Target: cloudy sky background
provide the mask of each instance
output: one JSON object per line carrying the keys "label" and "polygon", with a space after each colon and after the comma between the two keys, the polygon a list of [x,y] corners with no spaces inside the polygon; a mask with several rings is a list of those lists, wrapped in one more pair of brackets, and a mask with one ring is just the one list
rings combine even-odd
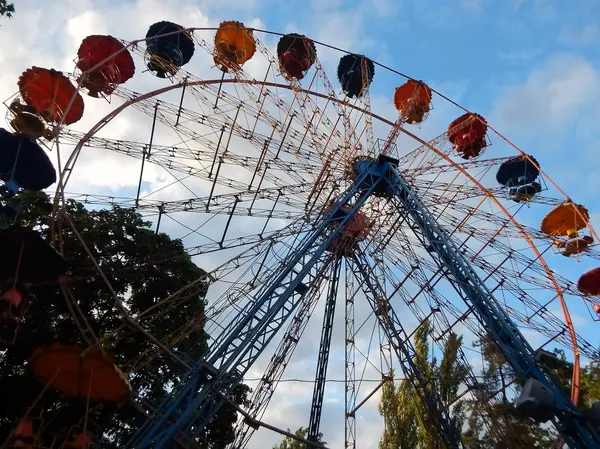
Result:
{"label": "cloudy sky background", "polygon": [[[589,207],[594,225],[600,223],[599,185],[600,103],[600,4],[594,0],[506,0],[502,2],[487,0],[380,0],[364,1],[318,0],[297,1],[269,0],[194,1],[180,0],[159,1],[151,0],[123,1],[59,0],[44,4],[36,0],[17,0],[15,19],[0,21],[0,100],[14,95],[19,74],[33,65],[71,71],[79,43],[88,34],[109,34],[128,40],[143,38],[149,25],[163,19],[194,27],[216,27],[223,20],[239,20],[250,26],[281,32],[299,32],[323,42],[366,55],[428,84],[488,119],[493,126],[538,159],[545,171],[575,200]],[[78,165],[68,190],[134,196],[139,174],[138,162],[125,163],[117,157],[103,153],[102,157],[90,155]],[[283,383],[280,394],[265,419],[273,424],[294,429],[307,422],[312,383]],[[327,414],[326,440],[334,447],[343,447],[342,385],[330,383],[327,406],[338,412]],[[374,111],[395,120],[390,94],[404,80],[378,71],[371,89]],[[369,424],[359,428],[358,448],[375,449],[381,428],[376,416],[376,397],[367,404],[360,418]],[[143,141],[147,137],[149,122],[138,123],[125,117],[111,122],[111,137]],[[299,362],[286,378],[311,378],[314,368],[306,369],[302,361],[316,358],[317,336],[297,352]],[[116,105],[86,99],[86,115],[76,128],[85,131]],[[439,135],[457,113],[438,101],[426,126]],[[140,93],[162,85],[161,81],[139,71],[128,87]],[[253,449],[269,447],[280,438],[261,429],[249,448]],[[169,183],[160,170],[149,167],[145,179],[154,188]],[[319,56],[332,77],[339,55],[319,48]],[[572,279],[594,264],[570,262],[560,267]],[[592,321],[585,316],[578,330],[595,342]],[[191,71],[202,78],[212,69],[196,64]],[[344,372],[331,374],[331,379],[340,379]],[[314,328],[318,330],[320,317],[317,313]],[[180,191],[178,199],[190,196]],[[343,336],[338,332],[334,335],[340,342]]]}

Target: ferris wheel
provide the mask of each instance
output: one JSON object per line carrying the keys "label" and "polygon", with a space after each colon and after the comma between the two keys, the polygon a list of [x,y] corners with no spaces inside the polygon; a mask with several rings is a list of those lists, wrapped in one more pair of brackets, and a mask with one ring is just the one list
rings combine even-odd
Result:
{"label": "ferris wheel", "polygon": [[[9,130],[0,130],[2,195],[3,305],[0,340],[7,346],[19,337],[19,324],[27,315],[22,301],[30,285],[69,276],[59,254],[34,232],[15,225],[22,190],[44,190],[56,183],[54,214],[64,215],[63,226],[77,228],[61,207],[71,198],[93,207],[128,206],[155,220],[155,226],[180,239],[207,275],[139,314],[118,306],[126,323],[144,332],[146,320],[158,306],[172,311],[209,285],[201,320],[209,337],[206,352],[194,359],[174,349],[196,326],[187,326],[164,342],[147,335],[152,347],[125,366],[115,366],[102,348],[89,354],[70,346],[52,345],[33,354],[29,362],[49,389],[68,390],[74,383],[114,382],[110,395],[97,386],[96,402],[135,401],[147,416],[126,447],[135,448],[190,447],[223,405],[235,405],[239,414],[231,449],[244,449],[259,428],[274,429],[266,420],[288,373],[299,362],[312,381],[306,440],[316,448],[328,412],[344,424],[344,448],[361,447],[360,412],[390,378],[390,372],[402,373],[413,382],[441,440],[450,448],[461,447],[460,436],[450,424],[449,411],[460,400],[492,401],[478,390],[479,360],[470,344],[458,353],[468,370],[467,380],[451,398],[439,398],[418,368],[412,336],[426,322],[432,329],[433,350],[438,354],[451,334],[460,334],[468,343],[489,336],[525,386],[517,401],[522,412],[541,421],[551,420],[569,448],[600,447],[600,436],[578,411],[580,364],[599,359],[598,349],[577,331],[569,309],[585,310],[594,322],[600,313],[600,268],[583,273],[575,282],[559,272],[572,271],[578,259],[600,260],[587,208],[570,198],[545,172],[535,156],[516,147],[481,116],[463,108],[427,85],[360,55],[343,51],[296,33],[281,34],[248,28],[238,22],[223,22],[218,29],[193,29],[164,21],[151,25],[145,38],[129,43],[110,36],[90,35],[81,43],[72,74],[33,66],[18,79],[18,93],[6,102]],[[127,380],[146,360],[163,353],[176,360],[185,376],[163,403],[151,404]],[[119,182],[131,196],[99,191],[79,192],[70,189],[81,167],[98,165],[99,154],[137,169]],[[378,71],[397,77],[398,87],[390,93],[397,113],[389,118],[371,109],[370,90],[377,82]],[[547,369],[546,362],[555,348],[564,350],[573,366],[570,396],[565,394]],[[59,368],[83,359],[104,370],[104,380],[80,379],[70,371],[64,379]],[[343,377],[342,404],[335,410],[326,404],[326,388],[333,372]],[[445,101],[455,109],[454,119],[433,133],[426,122]],[[246,406],[231,404],[230,394],[242,382],[253,388]],[[98,122],[80,125],[91,108],[107,112]],[[54,247],[59,248],[61,229],[56,229]],[[126,86],[134,81],[143,89],[135,91]]]}

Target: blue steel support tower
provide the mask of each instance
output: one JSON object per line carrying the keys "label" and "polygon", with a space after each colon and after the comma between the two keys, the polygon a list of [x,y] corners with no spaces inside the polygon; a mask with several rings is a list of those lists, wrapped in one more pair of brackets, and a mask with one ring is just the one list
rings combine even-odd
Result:
{"label": "blue steel support tower", "polygon": [[[214,340],[214,344],[206,351],[179,388],[157,408],[128,444],[131,449],[160,449],[173,447],[172,439],[179,433],[194,437],[200,433],[226,401],[227,397],[293,312],[310,289],[315,277],[315,268],[329,259],[328,249],[345,224],[372,195],[388,198],[421,242],[430,249],[434,259],[457,291],[467,303],[522,381],[532,378],[542,383],[553,395],[554,424],[570,448],[600,448],[600,436],[565,395],[553,378],[543,371],[533,357],[533,350],[443,228],[436,221],[396,168],[397,160],[381,155],[377,160],[370,159],[358,161],[355,166],[356,179],[346,191],[303,237],[283,261],[277,275],[268,283],[262,286],[244,311]],[[446,410],[421,377],[413,360],[414,349],[393,309],[389,308],[387,313],[376,314],[404,370],[413,381],[427,407],[442,441],[450,448],[462,448],[459,434],[450,426]],[[360,280],[369,303],[377,311],[377,301],[385,297],[365,257],[357,250],[349,259],[355,276]],[[312,416],[312,434],[318,431],[318,417]]]}

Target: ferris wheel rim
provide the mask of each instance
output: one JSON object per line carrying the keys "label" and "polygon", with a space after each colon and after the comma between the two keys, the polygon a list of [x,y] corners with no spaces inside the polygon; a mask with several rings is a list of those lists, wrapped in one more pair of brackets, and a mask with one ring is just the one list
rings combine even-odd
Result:
{"label": "ferris wheel rim", "polygon": [[[86,72],[91,72],[113,58],[120,53],[126,51],[130,48],[134,48],[138,43],[157,38],[164,37],[187,32],[202,31],[217,31],[221,27],[189,27],[151,37],[147,37],[129,42],[125,43],[124,47],[105,59],[88,69]],[[571,199],[541,168],[537,162],[518,146],[488,123],[486,123],[489,129],[497,135],[521,155],[527,158],[532,165],[565,197],[565,201]],[[410,76],[376,60],[369,58],[373,64],[402,77],[407,80],[420,81]],[[362,55],[321,41],[315,40],[305,36],[315,44],[349,55]],[[441,92],[429,86],[431,92],[435,94],[467,113],[473,112]],[[283,37],[288,34],[259,28],[250,27],[246,27],[248,31]],[[394,125],[387,120],[372,114],[368,114],[373,118],[377,118],[387,124]],[[598,236],[590,224],[590,231],[596,240],[599,240]],[[77,80],[77,91],[81,90],[81,80]],[[585,219],[578,211],[581,219]],[[239,29],[237,28],[222,28],[225,29]],[[477,120],[481,121],[481,117],[477,117]]]}
{"label": "ferris wheel rim", "polygon": [[[113,110],[98,122],[77,142],[73,151],[63,169],[59,169],[60,175],[54,200],[54,206],[59,208],[60,194],[64,192],[69,177],[63,183],[64,175],[71,174],[81,150],[90,140],[94,136],[122,112],[137,102],[156,97],[170,91],[183,88],[190,85],[208,85],[222,83],[242,83],[267,86],[297,91],[329,100],[363,113],[387,125],[394,127],[398,126],[401,132],[425,146],[447,162],[457,171],[468,178],[485,196],[490,198],[517,228],[522,236],[536,254],[548,277],[552,282],[560,300],[564,315],[568,317],[567,325],[573,337],[574,343],[573,351],[575,356],[572,393],[574,388],[579,386],[579,349],[574,325],[560,287],[554,274],[537,248],[534,241],[528,232],[504,206],[494,192],[486,188],[470,174],[468,170],[429,143],[403,128],[404,123],[393,122],[371,111],[340,98],[290,85],[257,80],[224,79],[182,82],[151,91],[127,101]],[[542,171],[536,161],[515,145],[492,127],[488,125],[490,130],[502,138],[505,142],[530,161],[567,200],[569,199],[565,192]],[[437,95],[466,112],[471,112],[439,92],[432,89]],[[414,78],[412,78],[373,60],[377,65],[410,80]],[[215,30],[219,28],[192,28],[164,34],[160,36],[166,36],[189,30]],[[348,54],[357,55],[318,41],[313,42]],[[252,28],[248,30],[281,36],[285,34]],[[126,46],[124,50],[139,42],[149,40],[147,38],[135,41]],[[588,221],[588,228],[594,237],[598,240],[595,232]],[[109,60],[123,50],[119,50],[105,60]],[[77,93],[81,88],[81,83],[77,82]],[[577,405],[577,394],[572,401]],[[58,134],[56,138],[57,146],[59,139]],[[59,128],[64,124],[58,123]]]}
{"label": "ferris wheel rim", "polygon": [[[147,92],[123,103],[99,120],[83,137],[77,144],[60,174],[54,201],[54,209],[58,211],[61,195],[71,174],[80,151],[87,141],[103,128],[128,107],[137,103],[186,86],[193,86],[210,85],[222,83],[260,85],[297,91],[329,100],[356,110],[392,127],[397,126],[395,123],[371,111],[341,99],[307,89],[300,89],[290,84],[268,82],[253,79],[249,80],[235,78],[225,79],[201,80],[177,83]],[[573,357],[573,372],[571,392],[571,398],[575,405],[578,405],[580,369],[580,351],[574,324],[561,288],[548,264],[530,236],[516,219],[490,190],[486,188],[466,170],[454,161],[450,157],[402,126],[398,130],[425,147],[452,166],[462,174],[494,203],[519,231],[522,237],[528,244],[536,256],[553,286],[556,295],[553,300],[558,299],[560,303],[564,321],[571,341]],[[493,131],[531,161],[530,157],[495,130]],[[596,237],[596,233],[588,222],[588,229]],[[559,193],[564,194],[566,201],[570,198],[559,188]],[[65,182],[64,174],[68,175]]]}

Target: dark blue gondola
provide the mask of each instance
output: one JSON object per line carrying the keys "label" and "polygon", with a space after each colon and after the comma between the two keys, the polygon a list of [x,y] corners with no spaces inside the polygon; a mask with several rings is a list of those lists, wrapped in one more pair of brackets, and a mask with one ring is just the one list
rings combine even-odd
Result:
{"label": "dark blue gondola", "polygon": [[43,190],[56,182],[56,172],[48,156],[41,146],[24,135],[14,134],[0,127],[0,179],[5,182],[12,191],[17,187],[34,190]]}
{"label": "dark blue gondola", "polygon": [[11,228],[9,229],[0,229],[0,247],[2,251],[0,259],[0,283],[3,284],[7,282],[16,280],[19,284],[31,283],[36,284],[56,280],[66,272],[66,266],[64,260],[59,254],[37,231],[21,228]]}
{"label": "dark blue gondola", "polygon": [[[150,26],[146,35],[147,40],[146,42],[149,59],[147,66],[153,72],[160,78],[165,78],[167,74],[174,75],[178,69],[190,61],[195,51],[194,41],[188,33],[183,31],[185,28],[177,24],[166,21],[161,21]],[[175,33],[170,35],[161,37],[155,37],[169,33]]]}
{"label": "dark blue gondola", "polygon": [[[340,59],[338,67],[338,79],[341,85],[343,92],[350,98],[360,97],[371,83],[374,77],[375,71],[374,63],[363,56],[351,54],[347,54]],[[363,61],[366,61],[366,80],[363,79]]]}
{"label": "dark blue gondola", "polygon": [[518,202],[527,201],[537,194],[542,190],[541,184],[536,181],[540,173],[539,168],[539,164],[536,159],[531,156],[521,155],[510,159],[501,164],[496,175],[497,182],[509,188],[508,194],[514,201]]}
{"label": "dark blue gondola", "polygon": [[497,182],[508,187],[519,186],[529,184],[535,181],[539,175],[539,169],[534,165],[540,166],[536,159],[531,156],[527,156],[531,159],[524,156],[518,156],[508,160],[501,164],[496,175]]}

